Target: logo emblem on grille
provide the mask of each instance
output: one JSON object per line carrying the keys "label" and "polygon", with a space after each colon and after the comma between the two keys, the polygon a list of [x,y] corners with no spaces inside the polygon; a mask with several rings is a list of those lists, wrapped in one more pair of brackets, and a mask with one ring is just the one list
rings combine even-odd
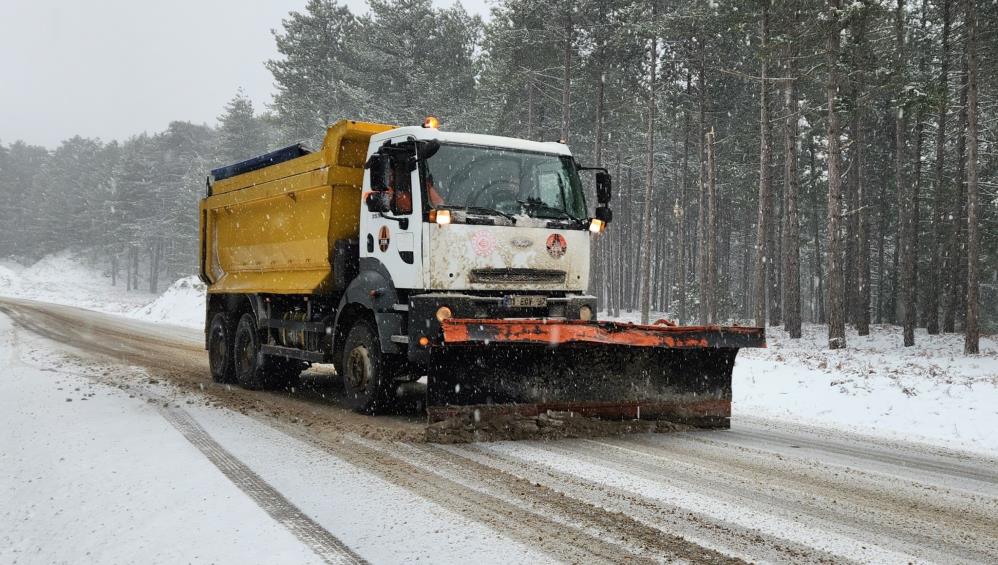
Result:
{"label": "logo emblem on grille", "polygon": [[567,252],[567,240],[560,234],[556,233],[549,236],[547,240],[546,245],[549,254],[552,258],[559,259]]}
{"label": "logo emblem on grille", "polygon": [[471,242],[472,248],[475,254],[482,257],[487,257],[491,255],[495,249],[497,242],[495,237],[490,231],[482,230],[474,234]]}
{"label": "logo emblem on grille", "polygon": [[533,241],[529,239],[521,238],[512,239],[510,243],[515,247],[520,248],[527,248],[533,245]]}

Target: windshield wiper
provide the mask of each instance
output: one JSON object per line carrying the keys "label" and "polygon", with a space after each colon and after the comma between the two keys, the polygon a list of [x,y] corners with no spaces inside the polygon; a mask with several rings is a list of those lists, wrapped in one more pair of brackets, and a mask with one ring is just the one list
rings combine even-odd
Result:
{"label": "windshield wiper", "polygon": [[539,218],[550,219],[566,219],[571,220],[574,222],[581,222],[582,220],[573,216],[564,210],[553,206],[548,205],[538,200],[526,200],[528,201],[517,200],[523,207],[536,212],[539,211],[554,213],[560,216],[553,218],[549,216],[535,216]]}
{"label": "windshield wiper", "polygon": [[516,220],[515,216],[498,210],[486,207],[470,206],[447,206],[446,208],[453,210],[468,212],[475,214],[486,215],[498,215],[508,219],[515,224]]}

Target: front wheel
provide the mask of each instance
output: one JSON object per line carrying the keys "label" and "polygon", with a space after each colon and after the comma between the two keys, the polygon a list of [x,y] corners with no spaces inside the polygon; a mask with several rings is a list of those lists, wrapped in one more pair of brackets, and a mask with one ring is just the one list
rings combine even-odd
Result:
{"label": "front wheel", "polygon": [[365,320],[358,320],[350,330],[345,341],[344,352],[342,363],[342,375],[346,402],[353,410],[361,413],[372,414],[384,410],[389,403],[393,380],[376,334],[370,323]]}

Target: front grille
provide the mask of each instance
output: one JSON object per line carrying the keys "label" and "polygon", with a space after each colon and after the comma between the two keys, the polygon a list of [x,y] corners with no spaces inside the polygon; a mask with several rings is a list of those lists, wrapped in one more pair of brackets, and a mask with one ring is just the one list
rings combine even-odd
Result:
{"label": "front grille", "polygon": [[470,274],[470,282],[475,283],[499,284],[508,283],[564,284],[566,278],[566,272],[559,270],[531,269],[519,268],[509,268],[507,269],[473,269]]}

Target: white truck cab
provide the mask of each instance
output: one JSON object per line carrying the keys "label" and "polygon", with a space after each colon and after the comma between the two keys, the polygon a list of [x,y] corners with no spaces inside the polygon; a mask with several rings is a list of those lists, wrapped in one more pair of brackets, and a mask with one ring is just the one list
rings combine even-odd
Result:
{"label": "white truck cab", "polygon": [[360,218],[360,256],[383,264],[396,288],[432,291],[486,291],[586,293],[589,275],[590,238],[598,234],[605,223],[589,217],[576,162],[565,144],[477,134],[449,132],[432,127],[401,127],[373,136],[368,149],[368,167],[363,180],[364,196]]}

